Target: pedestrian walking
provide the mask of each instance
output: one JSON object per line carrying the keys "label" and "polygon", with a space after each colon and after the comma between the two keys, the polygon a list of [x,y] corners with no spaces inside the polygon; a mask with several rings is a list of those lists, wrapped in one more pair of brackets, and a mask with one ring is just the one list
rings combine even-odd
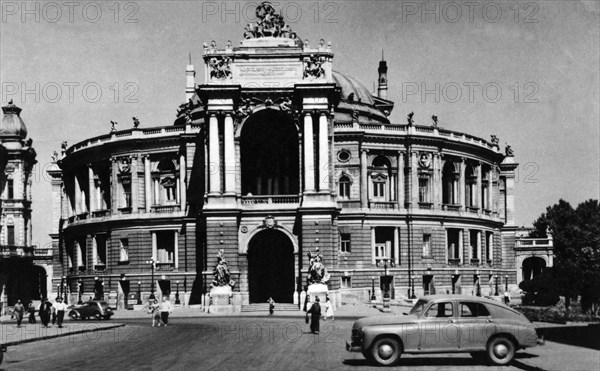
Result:
{"label": "pedestrian walking", "polygon": [[149,307],[148,313],[151,314],[152,318],[152,327],[156,326],[160,327],[161,323],[161,314],[160,310],[161,308],[158,302],[158,300],[154,299],[153,302],[150,302]]}
{"label": "pedestrian walking", "polygon": [[504,291],[504,301],[505,305],[507,305],[508,306],[511,300],[510,293],[508,291]]}
{"label": "pedestrian walking", "polygon": [[333,306],[331,302],[330,301],[329,297],[326,298],[325,307],[325,320],[328,320],[326,319],[331,318],[331,320],[334,320],[334,315]]}
{"label": "pedestrian walking", "polygon": [[16,317],[17,323],[17,327],[21,327],[21,324],[23,317],[25,309],[20,299],[19,299],[13,308],[12,314]]}
{"label": "pedestrian walking", "polygon": [[40,319],[43,325],[43,327],[48,327],[48,323],[49,324],[52,311],[52,305],[48,300],[47,298],[44,298],[41,305],[40,304],[39,313]]}
{"label": "pedestrian walking", "polygon": [[309,311],[308,309],[307,316],[311,313],[311,319],[310,328],[312,333],[315,334],[319,334],[319,325],[321,313],[320,299],[319,299],[318,295],[315,300],[315,303],[311,305]]}
{"label": "pedestrian walking", "polygon": [[[56,307],[57,306],[53,305],[51,307],[52,325],[54,326],[56,323],[57,312]],[[55,300],[55,304],[58,303],[58,298],[59,300],[58,296]]]}
{"label": "pedestrian walking", "polygon": [[173,308],[168,298],[168,297],[165,296],[162,303],[160,307],[160,313],[161,319],[165,327],[166,326],[168,325],[168,318],[170,313],[172,312]]}
{"label": "pedestrian walking", "polygon": [[56,320],[58,325],[58,329],[64,327],[62,326],[65,314],[67,307],[65,303],[64,304],[61,296],[57,299],[56,308],[57,318]]}
{"label": "pedestrian walking", "polygon": [[28,310],[27,308],[29,314],[28,318],[28,322],[31,324],[35,324],[36,322],[35,315],[36,311],[33,302],[31,301],[28,306]]}
{"label": "pedestrian walking", "polygon": [[269,303],[269,314],[272,315],[274,314],[275,302],[272,298],[273,297],[270,297],[267,302]]}

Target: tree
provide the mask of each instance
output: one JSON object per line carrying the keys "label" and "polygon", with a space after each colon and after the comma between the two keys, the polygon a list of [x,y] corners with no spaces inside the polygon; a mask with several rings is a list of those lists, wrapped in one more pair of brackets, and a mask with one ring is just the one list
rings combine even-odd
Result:
{"label": "tree", "polygon": [[577,209],[573,209],[569,203],[561,199],[557,204],[547,207],[546,211],[533,224],[535,229],[529,237],[546,238],[548,231],[552,233],[554,241],[554,266],[542,282],[533,283],[526,287],[536,289],[538,294],[544,297],[552,297],[552,290],[565,297],[565,304],[568,308],[571,299],[580,295],[582,299],[582,309],[598,314],[600,303],[600,207],[598,200],[588,200],[578,205]]}

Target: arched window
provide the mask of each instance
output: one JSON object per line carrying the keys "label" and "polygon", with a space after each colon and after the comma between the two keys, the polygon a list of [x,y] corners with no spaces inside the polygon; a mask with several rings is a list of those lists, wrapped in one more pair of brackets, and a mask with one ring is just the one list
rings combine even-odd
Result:
{"label": "arched window", "polygon": [[342,199],[350,199],[350,191],[351,181],[349,177],[345,175],[343,175],[339,180],[338,185],[339,183],[339,188],[338,197]]}
{"label": "arched window", "polygon": [[152,175],[154,188],[154,204],[157,205],[173,204],[178,202],[178,177],[176,176],[177,168],[174,161],[171,159],[167,158],[159,161]]}
{"label": "arched window", "polygon": [[477,178],[477,174],[474,166],[470,165],[466,167],[465,176],[465,186],[466,184],[465,193],[465,202],[466,206],[471,207],[476,207],[476,196]]}
{"label": "arched window", "polygon": [[450,160],[447,160],[444,165],[442,173],[443,200],[443,204],[454,205],[458,204],[457,195],[458,177],[458,173],[454,162]]}
{"label": "arched window", "polygon": [[391,176],[391,164],[389,159],[385,156],[379,155],[373,159],[371,170],[372,188],[372,196],[374,200],[383,201],[389,201],[391,198],[391,186],[390,182]]}

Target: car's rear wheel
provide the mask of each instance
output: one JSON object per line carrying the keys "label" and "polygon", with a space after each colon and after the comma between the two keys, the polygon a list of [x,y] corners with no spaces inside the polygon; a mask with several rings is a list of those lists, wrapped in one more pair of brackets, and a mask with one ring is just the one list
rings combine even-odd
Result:
{"label": "car's rear wheel", "polygon": [[75,311],[71,311],[69,314],[69,317],[73,320],[77,320],[81,318],[82,318],[80,314],[79,313]]}
{"label": "car's rear wheel", "polygon": [[371,358],[377,363],[381,365],[388,366],[394,365],[398,363],[400,359],[401,355],[401,349],[400,345],[397,340],[390,337],[384,337],[376,340],[371,347]]}
{"label": "car's rear wheel", "polygon": [[488,342],[487,351],[487,356],[491,362],[497,365],[507,365],[514,359],[516,351],[516,346],[512,340],[505,336],[499,336],[494,338],[493,338]]}

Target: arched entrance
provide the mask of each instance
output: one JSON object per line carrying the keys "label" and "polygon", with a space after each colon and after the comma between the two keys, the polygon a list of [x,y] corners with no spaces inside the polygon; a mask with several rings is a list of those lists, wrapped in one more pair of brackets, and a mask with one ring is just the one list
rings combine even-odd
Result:
{"label": "arched entrance", "polygon": [[299,189],[299,164],[298,135],[297,130],[290,116],[280,111],[272,109],[265,109],[254,114],[247,119],[242,129],[240,142],[241,150],[241,161],[242,177],[241,182],[243,195],[251,194],[255,196],[266,195],[298,195]]}
{"label": "arched entrance", "polygon": [[541,273],[546,266],[546,263],[544,259],[540,257],[529,257],[524,260],[522,265],[523,275],[523,280],[529,280],[535,277]]}
{"label": "arched entrance", "polygon": [[267,229],[253,236],[248,246],[248,269],[249,299],[250,303],[265,303],[271,296],[276,302],[283,303],[292,303],[295,284],[294,259],[294,253],[292,241],[282,232],[272,229]]}

